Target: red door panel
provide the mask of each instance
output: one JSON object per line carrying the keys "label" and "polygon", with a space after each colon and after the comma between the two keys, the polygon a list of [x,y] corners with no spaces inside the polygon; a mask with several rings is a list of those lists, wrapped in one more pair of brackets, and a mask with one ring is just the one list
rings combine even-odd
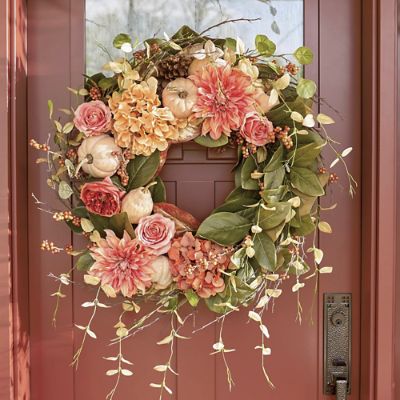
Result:
{"label": "red door panel", "polygon": [[[237,351],[227,354],[235,385],[230,394],[226,383],[225,366],[220,358],[208,355],[218,337],[220,325],[214,324],[193,335],[194,331],[216,317],[202,306],[181,332],[193,339],[178,341],[174,361],[179,377],[169,376],[169,385],[174,392],[172,399],[183,400],[264,400],[319,400],[328,398],[322,393],[323,347],[323,318],[322,297],[324,292],[351,292],[353,296],[352,399],[359,399],[359,378],[360,236],[360,196],[350,199],[345,188],[347,183],[342,181],[324,201],[326,206],[338,201],[338,207],[325,216],[334,229],[333,235],[321,235],[319,242],[325,253],[325,264],[334,266],[334,274],[322,278],[315,297],[312,281],[300,294],[304,310],[303,325],[296,323],[296,296],[290,292],[290,282],[284,284],[289,288],[265,317],[271,334],[272,355],[266,359],[266,368],[277,389],[271,390],[266,383],[260,368],[260,353],[253,348],[260,342],[259,328],[247,321],[246,312],[234,313],[225,320],[224,339],[225,345]],[[74,352],[80,346],[81,334],[73,325],[85,323],[90,316],[90,310],[81,308],[81,304],[96,295],[91,288],[81,285],[64,288],[67,297],[61,301],[56,330],[51,327],[54,298],[48,295],[57,290],[57,284],[47,277],[49,273],[60,274],[72,266],[72,258],[62,255],[49,255],[40,251],[40,241],[47,238],[62,246],[77,241],[64,226],[56,224],[48,214],[38,212],[29,198],[29,258],[31,333],[31,400],[91,400],[104,398],[115,380],[104,375],[112,365],[101,357],[117,353],[116,346],[108,346],[120,311],[115,308],[100,311],[92,328],[98,335],[98,340],[88,340],[77,371],[69,366]],[[348,161],[353,175],[360,182],[361,111],[360,33],[361,1],[320,2],[316,0],[305,0],[304,5],[305,43],[314,49],[315,63],[306,69],[306,74],[319,82],[320,96],[341,112],[337,117],[326,105],[320,110],[334,116],[337,123],[329,132],[346,147],[351,146],[355,149]],[[64,88],[80,86],[84,66],[84,3],[80,0],[29,0],[28,5],[28,134],[45,142],[51,129],[46,108],[47,99],[52,98],[57,108],[67,106],[73,100]],[[202,219],[215,207],[220,204],[233,185],[231,171],[236,155],[230,152],[217,154],[190,143],[171,147],[162,175],[166,183],[168,200]],[[158,382],[160,374],[152,370],[153,366],[165,362],[168,356],[168,349],[154,344],[169,333],[169,318],[161,318],[157,323],[126,342],[124,355],[133,362],[134,377],[122,379],[116,398],[158,399],[157,390],[149,387],[149,382]],[[45,183],[46,170],[33,164],[36,155],[31,152],[31,163],[28,171],[29,189],[50,208],[59,207]],[[73,278],[79,282],[82,276],[77,272]],[[185,315],[192,310],[186,309],[181,313]],[[346,175],[338,169],[340,176]]]}

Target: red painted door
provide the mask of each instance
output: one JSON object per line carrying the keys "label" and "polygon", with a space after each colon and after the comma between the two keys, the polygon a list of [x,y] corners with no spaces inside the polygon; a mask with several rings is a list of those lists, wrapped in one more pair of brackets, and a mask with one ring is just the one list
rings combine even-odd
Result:
{"label": "red painted door", "polygon": [[[225,322],[225,344],[237,350],[227,355],[235,383],[233,391],[229,393],[225,377],[225,366],[220,358],[209,354],[218,336],[218,326],[212,325],[193,336],[194,325],[188,324],[182,333],[192,340],[178,342],[173,362],[180,376],[170,377],[169,384],[174,393],[171,398],[182,400],[262,399],[283,400],[294,398],[298,400],[325,399],[322,388],[323,354],[323,318],[322,295],[327,292],[349,292],[353,295],[352,380],[352,399],[359,399],[360,276],[361,200],[359,195],[350,200],[343,182],[330,191],[323,205],[338,202],[338,207],[326,215],[335,232],[332,236],[321,235],[318,240],[325,253],[326,264],[334,267],[333,274],[322,279],[314,298],[314,285],[310,284],[301,292],[301,301],[304,311],[302,324],[296,323],[297,297],[288,290],[277,302],[267,321],[271,335],[272,355],[266,359],[266,368],[277,389],[271,390],[265,382],[260,366],[260,353],[254,349],[260,340],[258,327],[247,323],[247,312],[235,313]],[[72,258],[62,255],[48,255],[40,251],[40,240],[50,238],[61,246],[75,240],[67,229],[54,223],[50,215],[39,213],[31,200],[29,218],[29,257],[31,348],[31,392],[33,400],[103,399],[113,384],[113,379],[105,376],[105,371],[111,366],[101,357],[113,355],[117,350],[107,344],[114,333],[113,324],[117,322],[118,310],[104,310],[93,325],[99,339],[88,341],[77,371],[69,366],[74,352],[79,346],[82,333],[73,326],[87,321],[91,312],[81,307],[82,303],[93,296],[91,289],[82,285],[68,286],[59,311],[57,326],[54,330],[51,323],[55,299],[48,295],[56,291],[56,284],[47,276],[51,273],[59,274],[70,269]],[[320,96],[341,113],[331,132],[345,147],[352,146],[355,150],[349,160],[349,166],[356,179],[360,181],[361,106],[360,41],[361,0],[322,2],[316,0],[292,1],[255,1],[245,9],[236,0],[231,3],[236,14],[222,17],[246,17],[261,16],[264,29],[271,30],[273,19],[270,6],[278,11],[277,18],[283,45],[286,36],[295,49],[299,36],[290,38],[292,23],[316,56],[314,64],[304,72],[319,83]],[[46,107],[47,99],[52,98],[58,107],[65,107],[72,101],[66,87],[79,87],[85,66],[85,7],[82,0],[29,0],[28,5],[28,123],[30,135],[45,141],[50,130]],[[170,201],[202,218],[221,202],[232,185],[231,167],[233,162],[232,154],[207,151],[191,143],[173,148],[163,174]],[[134,376],[122,380],[116,398],[157,399],[159,393],[148,384],[160,380],[152,366],[166,362],[168,350],[154,344],[168,333],[169,320],[161,318],[159,322],[127,342],[125,353],[134,363]],[[145,22],[149,12],[134,6],[142,2],[114,0],[91,2],[92,6],[103,7],[108,18],[110,38],[121,29],[112,25],[119,7],[126,7],[128,17],[140,12],[141,30],[150,29]],[[33,166],[35,154],[31,154],[32,162],[28,171],[30,192],[50,206],[57,204],[46,185],[44,169]],[[147,1],[154,6],[152,12],[171,24],[176,7],[188,6],[194,2]],[[197,11],[204,13],[198,17],[208,26],[209,7],[223,7],[223,2],[206,1]],[[196,327],[201,326],[214,317],[207,310],[200,309],[195,318]],[[90,19],[90,12],[86,12],[86,24],[102,25],[104,21]],[[244,36],[249,33],[249,25],[242,25],[239,29]],[[153,21],[151,31],[165,30]],[[332,110],[324,105],[321,110],[332,115]],[[267,10],[260,15],[258,2]],[[163,9],[169,2],[171,13]],[[75,274],[74,279],[78,281],[82,278]]]}

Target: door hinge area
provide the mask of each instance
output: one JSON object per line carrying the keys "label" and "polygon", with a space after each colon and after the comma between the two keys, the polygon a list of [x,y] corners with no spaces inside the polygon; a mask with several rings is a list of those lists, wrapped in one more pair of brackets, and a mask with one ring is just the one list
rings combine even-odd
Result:
{"label": "door hinge area", "polygon": [[326,293],[324,296],[324,381],[323,385],[324,389],[324,394],[336,395],[337,400],[345,400],[351,389],[351,294],[347,293]]}

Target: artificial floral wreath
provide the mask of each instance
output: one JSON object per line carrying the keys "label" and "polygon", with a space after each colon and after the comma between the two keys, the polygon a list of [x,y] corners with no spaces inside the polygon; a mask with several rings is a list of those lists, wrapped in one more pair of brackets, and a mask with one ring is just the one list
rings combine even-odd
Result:
{"label": "artificial floral wreath", "polygon": [[[106,358],[117,363],[117,367],[107,371],[107,375],[117,377],[116,384],[107,396],[110,400],[114,395],[121,375],[130,376],[129,361],[123,357],[121,343],[151,322],[157,314],[163,313],[178,321],[178,329],[173,322],[170,333],[157,344],[173,345],[185,320],[177,311],[185,302],[195,309],[201,299],[218,316],[210,323],[222,324],[225,317],[243,307],[250,307],[249,318],[259,324],[262,340],[256,348],[262,353],[262,359],[270,354],[268,329],[261,318],[268,305],[282,294],[282,280],[293,278],[292,292],[298,292],[304,285],[303,275],[308,273],[307,278],[332,271],[332,267],[322,266],[323,251],[316,246],[316,232],[332,233],[330,225],[321,219],[318,199],[325,194],[326,186],[339,178],[324,167],[321,151],[325,146],[332,149],[336,157],[331,167],[339,161],[345,164],[351,194],[355,182],[349,173],[343,159],[352,149],[337,152],[324,127],[334,120],[325,114],[313,114],[312,105],[319,102],[314,81],[303,78],[300,65],[312,63],[313,53],[308,47],[300,47],[291,55],[275,55],[276,45],[264,35],[255,36],[255,50],[247,50],[239,38],[214,39],[206,35],[211,28],[199,34],[184,25],[173,37],[145,39],[142,50],[125,34],[118,35],[113,43],[123,56],[108,63],[104,68],[109,73],[86,76],[84,88],[69,90],[84,100],[76,109],[61,109],[68,121],[53,118],[53,102],[48,102],[50,118],[55,126],[54,140],[57,150],[32,140],[30,145],[45,152],[47,156],[36,161],[48,163],[50,173],[47,182],[64,203],[64,210],[49,210],[56,221],[64,221],[74,233],[83,235],[88,241],[87,248],[59,247],[49,240],[42,241],[42,249],[57,253],[63,250],[77,258],[74,269],[83,272],[84,283],[97,287],[95,298],[81,305],[94,309],[88,324],[76,325],[83,333],[82,345],[72,360],[77,364],[87,337],[96,338],[91,326],[97,309],[113,306],[113,298],[124,299],[114,341],[120,343],[118,355]],[[234,168],[235,188],[220,206],[201,222],[187,212],[167,202],[164,185],[159,175],[166,160],[169,146],[192,140],[202,146],[223,149],[227,147],[237,148],[237,162]],[[174,372],[170,360],[154,368],[164,375],[160,383],[150,383],[162,392],[172,392],[167,385],[167,373]],[[54,295],[58,303],[63,296],[62,287],[72,282],[72,270],[55,277],[60,285]],[[154,309],[146,315],[140,315],[140,303],[148,299],[154,301]],[[220,340],[213,345],[214,353],[227,353],[221,334]],[[133,324],[127,325],[123,320],[125,313],[139,313]],[[314,234],[310,249],[304,250],[305,236]],[[267,381],[272,385],[262,361],[262,368]],[[233,380],[227,365],[229,386]],[[107,304],[100,302],[103,294]]]}

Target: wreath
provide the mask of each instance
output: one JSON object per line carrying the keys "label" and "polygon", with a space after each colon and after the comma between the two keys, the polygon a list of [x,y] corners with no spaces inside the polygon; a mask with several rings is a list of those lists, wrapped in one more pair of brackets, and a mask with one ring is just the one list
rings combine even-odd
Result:
{"label": "wreath", "polygon": [[[282,293],[282,281],[292,279],[291,291],[299,293],[308,278],[331,272],[333,267],[323,266],[323,251],[316,246],[316,232],[332,233],[330,225],[321,219],[318,199],[325,194],[327,186],[339,178],[324,165],[321,150],[329,147],[335,155],[331,168],[349,154],[352,148],[339,152],[324,127],[335,122],[327,114],[313,114],[313,103],[319,103],[316,83],[302,77],[302,65],[312,63],[313,53],[308,47],[300,47],[293,54],[275,55],[276,45],[265,35],[256,35],[254,50],[247,50],[241,39],[208,37],[209,29],[199,34],[185,25],[172,37],[146,39],[142,44],[134,43],[128,34],[119,34],[112,43],[122,55],[104,66],[106,72],[85,77],[84,88],[68,89],[84,101],[74,109],[61,109],[63,118],[53,118],[53,102],[48,101],[49,115],[55,127],[54,138],[55,148],[31,139],[31,145],[46,154],[36,161],[47,163],[49,170],[48,184],[63,202],[62,210],[47,209],[56,221],[64,221],[74,233],[85,237],[89,244],[81,250],[69,245],[62,249],[48,239],[42,242],[42,249],[55,253],[65,251],[76,258],[74,269],[57,276],[56,309],[64,295],[62,288],[72,282],[73,270],[83,271],[83,282],[93,286],[94,299],[81,305],[94,310],[88,323],[75,326],[82,331],[82,343],[72,361],[77,364],[87,338],[97,338],[92,326],[93,318],[100,308],[123,305],[112,342],[119,343],[119,353],[106,358],[117,365],[105,373],[116,378],[116,384],[108,395],[109,400],[114,396],[120,377],[133,375],[128,362],[122,352],[122,342],[155,322],[159,314],[171,316],[171,332],[157,344],[172,346],[181,337],[179,330],[201,301],[218,316],[207,325],[220,324],[220,340],[213,345],[214,353],[222,353],[230,386],[233,382],[225,354],[230,351],[223,342],[222,328],[225,317],[243,307],[249,307],[248,317],[260,326],[262,340],[256,349],[263,354],[262,368],[267,381],[272,384],[266,372],[264,360],[270,353],[268,345],[269,332],[262,320],[263,313]],[[234,167],[235,188],[217,208],[202,222],[167,201],[165,188],[160,174],[171,145],[193,141],[204,147],[237,149],[237,161]],[[171,392],[167,385],[167,374],[172,371],[171,358],[154,368],[163,375],[159,383],[150,384],[162,392]],[[142,301],[154,300],[154,309],[143,316],[140,311]],[[192,308],[185,317],[181,316],[181,306],[187,302]],[[313,235],[312,245],[305,251],[305,238]],[[346,169],[351,194],[355,182]],[[35,198],[42,210],[44,203]]]}

